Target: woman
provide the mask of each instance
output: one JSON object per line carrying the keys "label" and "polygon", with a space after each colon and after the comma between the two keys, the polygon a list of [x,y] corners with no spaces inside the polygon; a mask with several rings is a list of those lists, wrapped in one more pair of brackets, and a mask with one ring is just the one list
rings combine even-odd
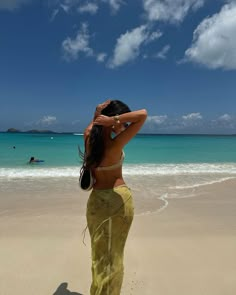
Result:
{"label": "woman", "polygon": [[131,112],[128,106],[122,102],[117,100],[109,100],[97,106],[93,120],[86,129],[84,134],[85,146],[85,158],[86,166],[91,168],[93,176],[95,180],[87,205],[87,222],[91,238],[92,258],[92,283],[90,291],[90,295],[116,295],[120,294],[123,277],[123,258],[124,248],[133,217],[133,208],[131,191],[126,185],[122,176],[122,165],[124,158],[123,148],[137,133],[144,123],[147,116],[146,110],[144,109]]}

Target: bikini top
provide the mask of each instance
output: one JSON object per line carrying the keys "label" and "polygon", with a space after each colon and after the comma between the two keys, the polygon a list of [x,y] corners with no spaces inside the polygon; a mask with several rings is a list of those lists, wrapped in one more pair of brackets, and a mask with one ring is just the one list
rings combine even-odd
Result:
{"label": "bikini top", "polygon": [[106,166],[101,166],[94,168],[98,171],[107,171],[115,169],[121,166],[124,160],[125,156],[125,154],[123,150],[122,151],[122,152],[120,160],[116,163],[112,165]]}

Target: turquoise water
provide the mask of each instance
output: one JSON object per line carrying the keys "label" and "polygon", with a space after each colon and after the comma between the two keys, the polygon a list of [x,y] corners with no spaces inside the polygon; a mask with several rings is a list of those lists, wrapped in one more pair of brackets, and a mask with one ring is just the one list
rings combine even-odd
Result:
{"label": "turquoise water", "polygon": [[[236,162],[236,136],[206,136],[172,135],[138,135],[125,147],[126,155],[126,163],[132,163],[136,164],[145,163],[211,163]],[[24,165],[28,160],[32,156],[45,160],[45,165],[53,167],[68,166],[77,166],[79,161],[78,152],[78,145],[83,146],[83,136],[71,134],[26,134],[22,133],[18,134],[0,133],[0,167],[18,167]]]}
{"label": "turquoise water", "polygon": [[[236,175],[236,136],[232,136],[164,135],[143,135],[139,134],[125,147],[125,156],[124,173],[132,175],[137,174],[141,175],[150,174],[161,174],[166,175],[190,173],[224,173],[232,175]],[[80,160],[78,154],[78,146],[83,147],[83,136],[76,134],[52,134],[0,133],[0,177],[32,177],[49,176],[53,177],[68,176],[78,176],[78,172],[80,165]],[[43,163],[31,165],[27,164],[31,156],[43,160]]]}
{"label": "turquoise water", "polygon": [[224,136],[212,136],[168,135],[139,135],[133,139],[127,147],[127,151],[129,152],[129,156],[128,160],[133,163],[207,163],[211,163],[236,162],[236,137]]}
{"label": "turquoise water", "polygon": [[[42,165],[49,167],[76,166],[79,164],[78,149],[78,145],[83,146],[82,140],[82,136],[69,135],[53,134],[27,134],[23,133],[17,134],[12,134],[2,133],[0,136],[0,167],[24,167],[27,163],[31,156],[45,161]],[[15,145],[15,149],[13,148]]]}

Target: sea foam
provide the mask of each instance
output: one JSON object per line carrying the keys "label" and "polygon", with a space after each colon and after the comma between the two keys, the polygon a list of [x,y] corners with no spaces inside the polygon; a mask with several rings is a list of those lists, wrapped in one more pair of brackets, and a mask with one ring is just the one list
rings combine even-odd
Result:
{"label": "sea foam", "polygon": [[[217,175],[221,175],[236,176],[236,163],[225,163],[213,164],[211,163],[191,164],[128,164],[124,165],[123,172],[124,175],[133,176],[143,176],[147,175],[158,176],[167,176],[190,175],[199,175],[203,174],[208,175],[212,174]],[[80,167],[73,166],[61,167],[41,167],[21,168],[0,168],[0,178],[44,178],[75,177],[79,177]]]}

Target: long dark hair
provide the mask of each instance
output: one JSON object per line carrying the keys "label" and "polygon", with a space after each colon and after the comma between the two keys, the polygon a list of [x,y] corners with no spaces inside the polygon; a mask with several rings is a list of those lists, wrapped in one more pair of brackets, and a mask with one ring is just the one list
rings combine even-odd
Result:
{"label": "long dark hair", "polygon": [[[85,155],[84,159],[85,157],[86,166],[90,168],[94,168],[98,166],[102,160],[104,155],[105,149],[105,144],[103,135],[103,131],[104,127],[100,125],[93,125],[92,129],[90,133],[89,142],[89,154]],[[110,104],[107,105],[101,112],[102,115],[105,115],[111,117],[111,116],[120,115],[124,113],[131,112],[130,108],[124,103],[122,101],[116,100],[111,100]]]}

